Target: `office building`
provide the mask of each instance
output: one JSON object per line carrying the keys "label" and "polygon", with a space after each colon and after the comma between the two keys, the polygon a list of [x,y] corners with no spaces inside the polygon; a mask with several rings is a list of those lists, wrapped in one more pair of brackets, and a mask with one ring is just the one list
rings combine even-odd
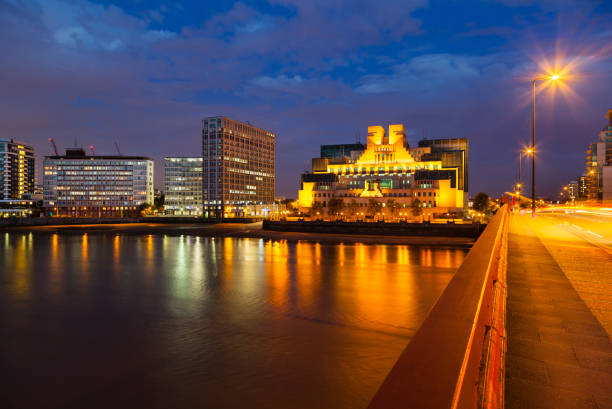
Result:
{"label": "office building", "polygon": [[34,149],[26,143],[16,141],[12,139],[0,139],[0,200],[11,201],[9,200],[31,199],[35,189],[35,168]]}
{"label": "office building", "polygon": [[67,149],[65,155],[55,156],[46,156],[44,160],[43,203],[45,214],[51,216],[120,217],[137,216],[139,212],[138,207],[144,203],[153,204],[153,160],[146,157],[124,156],[87,155],[82,148]]}
{"label": "office building", "polygon": [[469,188],[468,156],[469,150],[468,142],[467,138],[451,138],[449,139],[424,139],[418,142],[418,147],[430,147],[431,151],[422,156],[420,160],[437,160],[441,161],[443,167],[456,167],[459,169],[458,182],[458,189],[464,191],[464,204],[467,205]]}
{"label": "office building", "polygon": [[203,208],[202,203],[202,157],[166,157],[164,169],[164,189],[165,193],[164,204],[164,212],[169,215],[186,216],[201,216]]}
{"label": "office building", "polygon": [[[298,203],[301,211],[308,212],[315,202],[320,202],[324,208],[331,198],[342,198],[345,204],[354,201],[363,211],[371,198],[382,201],[393,199],[403,207],[410,206],[413,201],[417,200],[426,213],[434,214],[447,212],[462,213],[464,209],[464,192],[459,181],[466,178],[464,161],[444,167],[442,159],[432,159],[432,146],[424,146],[412,150],[406,141],[404,125],[389,125],[388,136],[382,126],[372,126],[368,128],[367,146],[360,156],[354,160],[331,158],[312,158],[312,173],[303,173]],[[467,141],[465,141],[465,153],[461,157],[467,157]]]}
{"label": "office building", "polygon": [[203,176],[202,190],[203,202],[203,216],[212,218],[235,217],[268,216],[274,203],[275,193],[275,137],[274,133],[222,116],[206,118],[202,120],[202,142]]}
{"label": "office building", "polygon": [[591,200],[610,202],[612,201],[612,108],[607,113],[606,118],[608,119],[608,123],[599,133],[597,142],[590,144],[587,152],[586,171],[586,175],[588,179],[587,198]]}

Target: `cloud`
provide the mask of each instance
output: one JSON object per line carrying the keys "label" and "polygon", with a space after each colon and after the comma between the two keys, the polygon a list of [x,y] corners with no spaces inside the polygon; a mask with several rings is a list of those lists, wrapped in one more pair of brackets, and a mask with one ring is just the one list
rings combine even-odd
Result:
{"label": "cloud", "polygon": [[79,46],[87,48],[93,48],[95,45],[95,41],[93,37],[86,29],[81,26],[74,26],[72,27],[63,27],[56,30],[54,34],[55,41],[59,44],[62,45],[74,47],[78,47]]}
{"label": "cloud", "polygon": [[422,92],[438,90],[442,86],[456,87],[464,82],[476,79],[493,67],[496,71],[504,68],[495,64],[495,56],[470,56],[447,54],[423,54],[415,57],[406,62],[392,66],[390,74],[377,74],[364,76],[361,80],[361,84],[356,88],[356,92],[364,94],[395,92]]}
{"label": "cloud", "polygon": [[177,33],[171,31],[165,30],[149,30],[145,32],[144,36],[145,40],[150,41],[159,41],[171,39],[176,37]]}
{"label": "cloud", "polygon": [[281,90],[285,91],[293,89],[298,86],[302,84],[304,80],[300,75],[296,75],[292,77],[284,75],[280,75],[275,77],[263,76],[255,78],[252,82],[256,85],[264,88],[268,88],[277,90]]}

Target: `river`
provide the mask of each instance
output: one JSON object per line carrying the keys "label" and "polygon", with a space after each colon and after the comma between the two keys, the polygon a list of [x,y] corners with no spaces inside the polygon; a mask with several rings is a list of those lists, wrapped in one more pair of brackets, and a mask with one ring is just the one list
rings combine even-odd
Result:
{"label": "river", "polygon": [[465,248],[361,244],[326,244],[243,238],[212,238],[160,235],[0,233],[0,367],[6,407],[54,408],[365,408],[400,354],[464,258]]}

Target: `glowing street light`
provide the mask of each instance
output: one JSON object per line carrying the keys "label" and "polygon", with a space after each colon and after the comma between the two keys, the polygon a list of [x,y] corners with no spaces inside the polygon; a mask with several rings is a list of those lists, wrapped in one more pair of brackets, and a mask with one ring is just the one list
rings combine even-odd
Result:
{"label": "glowing street light", "polygon": [[532,217],[535,217],[536,213],[536,196],[535,173],[535,107],[536,85],[536,81],[543,80],[555,81],[559,80],[560,76],[559,74],[553,74],[548,76],[534,78],[532,81],[532,142],[531,146],[532,156]]}

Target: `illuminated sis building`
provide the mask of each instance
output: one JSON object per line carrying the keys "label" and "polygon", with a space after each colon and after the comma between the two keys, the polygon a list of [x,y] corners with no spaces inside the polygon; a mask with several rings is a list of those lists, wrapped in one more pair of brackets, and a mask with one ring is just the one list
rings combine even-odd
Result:
{"label": "illuminated sis building", "polygon": [[586,170],[587,184],[587,198],[590,200],[602,200],[608,202],[612,202],[612,108],[607,113],[608,124],[599,132],[598,141],[589,145],[587,152]]}
{"label": "illuminated sis building", "polygon": [[80,148],[67,149],[65,155],[53,156],[46,156],[44,160],[43,203],[46,215],[51,216],[119,217],[135,216],[139,214],[139,205],[146,203],[153,204],[153,174],[154,162],[151,158],[135,156],[124,156],[86,155],[84,150]]}
{"label": "illuminated sis building", "polygon": [[0,200],[4,200],[31,199],[35,189],[35,166],[34,151],[32,147],[22,142],[16,141],[13,139],[0,139]]}
{"label": "illuminated sis building", "polygon": [[299,195],[299,206],[302,211],[306,211],[313,206],[313,202],[320,202],[325,208],[331,198],[342,198],[345,206],[354,200],[364,213],[369,200],[373,198],[385,203],[389,199],[393,199],[401,206],[409,206],[414,200],[418,200],[425,213],[463,212],[467,195],[467,157],[468,144],[466,139],[453,139],[447,144],[441,140],[425,141],[422,146],[410,148],[407,142],[403,125],[390,125],[387,134],[382,126],[368,126],[367,146],[356,155],[352,153],[312,159],[312,173],[303,173]]}
{"label": "illuminated sis building", "polygon": [[164,206],[164,213],[172,215],[197,216],[202,216],[202,157],[166,157],[164,171],[164,189],[165,193]]}
{"label": "illuminated sis building", "polygon": [[258,216],[267,216],[271,211],[275,196],[275,134],[257,127],[222,116],[206,118],[202,120],[202,143],[203,175],[202,186],[203,216],[212,218]]}

